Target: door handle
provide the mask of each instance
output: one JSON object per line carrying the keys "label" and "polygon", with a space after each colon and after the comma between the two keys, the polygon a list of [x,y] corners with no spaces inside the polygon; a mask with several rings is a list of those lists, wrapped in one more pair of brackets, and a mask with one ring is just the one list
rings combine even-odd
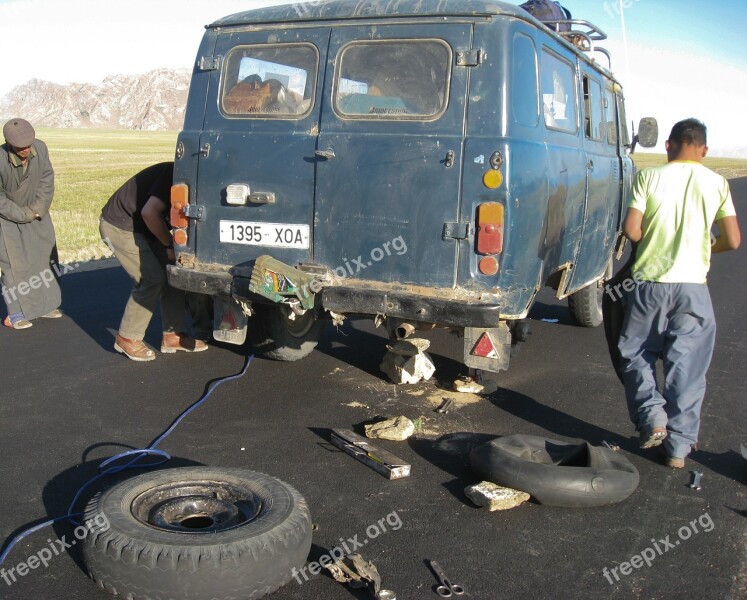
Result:
{"label": "door handle", "polygon": [[593,160],[589,160],[587,164],[587,167],[589,171],[593,172],[594,170],[594,164]]}
{"label": "door handle", "polygon": [[316,150],[314,155],[325,160],[329,160],[336,157],[334,150],[332,148],[328,148],[325,150]]}

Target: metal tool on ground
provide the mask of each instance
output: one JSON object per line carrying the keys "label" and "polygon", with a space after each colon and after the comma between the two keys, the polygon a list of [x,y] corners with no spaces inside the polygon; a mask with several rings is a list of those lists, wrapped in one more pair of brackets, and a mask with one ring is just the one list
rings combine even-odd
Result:
{"label": "metal tool on ground", "polygon": [[377,472],[391,480],[404,478],[409,476],[411,471],[411,465],[399,457],[371,443],[365,438],[348,429],[332,429],[331,443]]}
{"label": "metal tool on ground", "polygon": [[692,471],[692,481],[689,485],[689,487],[699,492],[701,489],[702,472],[698,471]]}
{"label": "metal tool on ground", "polygon": [[454,403],[453,399],[449,398],[444,398],[443,402],[439,407],[435,409],[435,412],[442,414],[447,414]]}
{"label": "metal tool on ground", "polygon": [[436,575],[440,583],[436,587],[436,593],[440,596],[446,598],[456,595],[462,595],[465,593],[465,589],[461,585],[453,584],[447,576],[439,563],[434,560],[429,560],[430,566]]}

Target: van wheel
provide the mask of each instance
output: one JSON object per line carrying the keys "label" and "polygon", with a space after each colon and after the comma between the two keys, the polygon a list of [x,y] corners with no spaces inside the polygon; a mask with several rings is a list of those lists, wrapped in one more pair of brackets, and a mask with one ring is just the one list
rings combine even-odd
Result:
{"label": "van wheel", "polygon": [[148,473],[125,481],[94,497],[86,507],[84,521],[90,532],[83,540],[83,556],[89,574],[101,588],[116,596],[133,600],[223,600],[260,598],[289,582],[294,571],[303,566],[310,550],[312,538],[311,518],[305,500],[294,488],[270,476],[238,468],[188,467]]}
{"label": "van wheel", "polygon": [[310,354],[318,344],[324,329],[326,321],[319,319],[314,311],[308,311],[300,316],[296,315],[294,319],[290,319],[291,310],[285,305],[268,305],[254,304],[256,314],[251,317],[249,324],[250,340],[256,351],[264,357],[279,361],[290,362],[299,360]]}
{"label": "van wheel", "polygon": [[598,327],[603,321],[602,309],[603,279],[602,279],[570,295],[568,301],[568,305],[571,313],[576,323],[584,327]]}
{"label": "van wheel", "polygon": [[602,324],[603,320],[602,302],[605,284],[612,275],[613,264],[611,259],[607,269],[603,277],[584,288],[570,295],[568,299],[569,309],[576,323],[584,327],[595,328]]}

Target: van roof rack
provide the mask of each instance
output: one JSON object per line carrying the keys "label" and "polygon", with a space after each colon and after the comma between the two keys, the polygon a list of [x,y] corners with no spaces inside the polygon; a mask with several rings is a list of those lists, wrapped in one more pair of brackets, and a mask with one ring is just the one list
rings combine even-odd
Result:
{"label": "van roof rack", "polygon": [[[607,58],[609,65],[609,71],[612,72],[612,60],[610,52],[604,48],[598,46],[594,43],[608,39],[607,34],[597,26],[586,20],[572,19],[552,21],[554,20],[543,21],[543,23],[560,36],[564,38],[578,49],[588,54],[601,53]],[[569,30],[562,30],[563,26],[567,26]],[[592,60],[596,60],[591,56]]]}

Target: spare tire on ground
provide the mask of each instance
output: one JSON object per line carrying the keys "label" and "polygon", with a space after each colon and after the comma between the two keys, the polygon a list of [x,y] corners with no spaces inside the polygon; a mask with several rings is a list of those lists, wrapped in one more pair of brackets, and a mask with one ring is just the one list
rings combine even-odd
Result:
{"label": "spare tire on ground", "polygon": [[593,446],[585,441],[567,442],[529,435],[512,435],[493,440],[477,447],[470,454],[471,466],[483,478],[500,485],[527,492],[541,504],[562,507],[578,507],[599,506],[619,502],[631,495],[639,483],[639,472],[625,457],[607,448]]}
{"label": "spare tire on ground", "polygon": [[94,497],[87,505],[84,518],[90,532],[83,542],[84,560],[90,575],[99,586],[114,595],[132,600],[246,600],[260,598],[289,582],[295,570],[303,567],[311,547],[312,525],[306,502],[296,490],[279,480],[263,474],[234,468],[189,467],[148,473],[123,482]]}

